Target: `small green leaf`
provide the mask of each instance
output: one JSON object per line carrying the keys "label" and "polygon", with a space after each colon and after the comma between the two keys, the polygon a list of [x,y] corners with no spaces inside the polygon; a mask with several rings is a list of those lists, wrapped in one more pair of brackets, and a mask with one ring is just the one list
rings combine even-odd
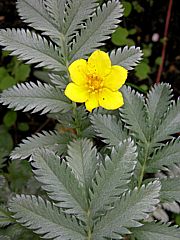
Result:
{"label": "small green leaf", "polygon": [[0,90],[3,90],[8,88],[11,87],[16,84],[16,80],[11,76],[9,74],[4,77],[0,79]]}
{"label": "small green leaf", "polygon": [[132,4],[133,4],[133,8],[139,13],[144,12],[144,8],[137,2],[139,1],[133,1]]}
{"label": "small green leaf", "polygon": [[17,117],[17,113],[13,111],[8,111],[5,115],[3,119],[3,121],[6,126],[7,128],[8,126],[8,128],[13,126],[15,124]]}
{"label": "small green leaf", "polygon": [[27,182],[30,178],[32,175],[30,164],[26,161],[25,160],[23,161],[15,161],[11,162],[8,168],[8,172],[7,176],[9,181],[10,181],[10,186],[12,190],[13,191],[17,193],[20,192],[22,192],[22,189],[26,186]]}
{"label": "small green leaf", "polygon": [[152,52],[152,49],[150,48],[145,48],[143,49],[144,57],[148,57],[151,56]]}
{"label": "small green leaf", "polygon": [[123,4],[122,2],[124,9],[124,16],[127,17],[129,16],[132,10],[132,4],[128,2],[124,1],[123,0]]}
{"label": "small green leaf", "polygon": [[23,132],[28,131],[29,130],[29,126],[28,123],[24,122],[20,122],[22,123],[18,123],[18,129]]}
{"label": "small green leaf", "polygon": [[31,69],[29,65],[21,64],[15,71],[15,78],[17,82],[22,82],[24,81],[29,77]]}
{"label": "small green leaf", "polygon": [[155,62],[157,65],[161,65],[162,61],[162,57],[157,57],[155,61]]}
{"label": "small green leaf", "polygon": [[136,67],[136,71],[135,75],[141,80],[145,80],[144,79],[148,78],[148,74],[149,74],[151,70],[148,64],[144,62],[142,62]]}
{"label": "small green leaf", "polygon": [[126,45],[130,47],[135,45],[135,44],[134,40],[130,39],[131,38],[127,38],[126,41]]}
{"label": "small green leaf", "polygon": [[118,45],[116,46],[126,45],[127,38],[129,34],[127,29],[120,27],[118,27],[114,33],[112,35],[112,40],[113,44]]}
{"label": "small green leaf", "polygon": [[3,153],[3,156],[1,157],[8,155],[12,149],[13,147],[13,141],[11,135],[8,133],[6,128],[2,125],[0,125],[0,136],[4,136],[2,137],[0,137],[0,151],[4,152]]}
{"label": "small green leaf", "polygon": [[137,32],[136,28],[133,28],[128,30],[129,34],[129,35],[133,35]]}

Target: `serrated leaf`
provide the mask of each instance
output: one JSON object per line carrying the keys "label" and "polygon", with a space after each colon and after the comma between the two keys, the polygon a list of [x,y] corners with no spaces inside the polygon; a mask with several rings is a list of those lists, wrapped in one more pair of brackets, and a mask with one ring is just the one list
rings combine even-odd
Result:
{"label": "serrated leaf", "polygon": [[54,113],[63,112],[63,113],[67,112],[71,109],[71,105],[69,100],[66,98],[61,90],[57,88],[47,84],[43,84],[39,82],[36,84],[32,82],[28,82],[30,83],[25,83],[19,84],[9,89],[2,91],[4,92],[0,94],[0,103],[3,103],[3,105],[8,105],[9,108],[12,108],[16,110],[22,110],[25,112],[30,111],[34,113],[37,112],[41,111],[41,114],[46,114],[47,112]]}
{"label": "serrated leaf", "polygon": [[44,38],[34,32],[30,32],[29,30],[19,29],[11,29],[13,30],[8,29],[4,30],[5,29],[1,29],[0,32],[0,45],[4,46],[4,50],[6,50],[11,51],[11,55],[19,57],[17,58],[25,61],[29,64],[31,64],[35,63],[37,67],[45,67],[48,69],[52,69],[56,71],[65,71],[65,67],[62,60],[60,55],[57,49],[55,49],[51,42],[50,44],[45,38]]}
{"label": "serrated leaf", "polygon": [[76,177],[82,185],[84,185],[87,191],[91,187],[94,176],[97,166],[98,162],[97,155],[97,151],[90,140],[86,139],[80,139],[74,141],[69,144],[68,149],[68,155],[67,159],[68,165],[72,170]]}
{"label": "serrated leaf", "polygon": [[62,90],[65,90],[66,86],[68,85],[69,81],[64,75],[50,74],[49,77],[51,82],[55,85]]}
{"label": "serrated leaf", "polygon": [[77,34],[76,38],[73,44],[72,45],[70,52],[70,57],[71,61],[84,57],[95,50],[99,47],[103,45],[104,45],[104,41],[110,38],[110,34],[115,30],[118,25],[120,21],[119,19],[122,15],[123,10],[121,5],[118,0],[111,0],[113,1],[108,1],[107,4],[102,4],[102,8],[98,7],[96,14],[91,18],[93,19],[88,20],[86,26],[80,33],[81,34]]}
{"label": "serrated leaf", "polygon": [[[56,12],[55,11],[52,17],[52,11],[50,11],[50,6],[47,7],[47,2],[50,2],[50,1],[46,0],[47,1],[41,0],[18,0],[17,2],[17,6],[18,12],[24,22],[30,24],[28,25],[32,27],[43,32],[43,34],[49,36],[53,39],[59,40],[59,44],[61,42],[60,39],[63,38],[61,26],[63,22],[62,19],[63,21],[64,13],[63,4],[65,4],[65,1],[59,0],[61,1],[55,0],[51,1],[51,4],[52,5],[53,5],[57,4],[56,8],[53,8]],[[60,18],[61,25],[59,25],[59,20],[57,23],[57,19],[54,18],[55,14],[57,14],[58,11],[58,18]]]}
{"label": "serrated leaf", "polygon": [[169,84],[163,83],[164,84],[159,84],[154,86],[149,92],[147,96],[147,106],[148,120],[151,132],[149,133],[151,134],[155,131],[161,120],[164,116],[164,115],[167,111],[168,107],[169,106],[171,102],[170,101],[172,97],[172,89],[171,89]]}
{"label": "serrated leaf", "polygon": [[162,179],[161,182],[162,186],[160,194],[161,200],[165,202],[171,202],[175,201],[180,202],[180,177],[176,177],[174,178],[170,178]]}
{"label": "serrated leaf", "polygon": [[11,240],[10,237],[6,236],[4,236],[0,235],[0,240]]}
{"label": "serrated leaf", "polygon": [[173,165],[174,164],[180,164],[180,138],[177,138],[177,139],[167,143],[166,145],[161,147],[161,148],[154,152],[153,156],[148,160],[147,165],[146,171],[149,172],[153,173],[163,169],[165,167],[169,167]]}
{"label": "serrated leaf", "polygon": [[174,226],[170,226],[170,224],[155,223],[153,222],[151,223],[146,223],[142,226],[141,227],[132,229],[133,235],[139,240],[175,240],[179,240],[180,233],[180,229]]}
{"label": "serrated leaf", "polygon": [[127,228],[138,227],[142,225],[139,221],[147,218],[148,214],[154,210],[155,206],[159,201],[158,199],[159,195],[160,188],[160,184],[157,180],[156,182],[150,183],[146,186],[142,186],[139,190],[135,189],[131,192],[129,192],[123,196],[122,196],[120,200],[116,202],[112,210],[107,212],[106,216],[102,217],[100,221],[96,225],[94,229],[93,240],[104,240],[104,238],[122,239],[123,235],[131,232]]}
{"label": "serrated leaf", "polygon": [[94,114],[90,116],[90,119],[94,129],[98,137],[101,137],[105,143],[111,145],[115,146],[117,145],[127,137],[127,133],[126,132],[123,128],[122,123],[119,121],[118,121],[116,117],[112,115],[98,114]]}
{"label": "serrated leaf", "polygon": [[131,134],[137,136],[135,137],[141,141],[141,142],[146,143],[147,141],[147,132],[148,127],[146,118],[147,118],[145,109],[145,105],[143,96],[133,90],[132,91],[130,87],[123,86],[121,90],[124,100],[124,106],[120,109],[120,113],[122,118],[125,123],[127,128],[131,130]]}
{"label": "serrated leaf", "polygon": [[72,239],[75,240],[84,240],[85,237],[83,229],[78,225],[77,221],[69,218],[62,213],[60,213],[58,208],[52,205],[49,201],[45,201],[40,197],[20,195],[16,195],[16,197],[12,198],[9,204],[10,208],[9,207],[10,211],[14,213],[13,217],[15,218],[17,222],[29,229],[33,230],[37,235],[43,235],[43,238],[49,239],[66,240]]}
{"label": "serrated leaf", "polygon": [[166,140],[171,139],[173,134],[178,133],[180,132],[180,97],[177,101],[177,103],[175,103],[175,100],[168,109],[168,110],[157,129],[152,140],[152,146],[157,146],[159,142]]}
{"label": "serrated leaf", "polygon": [[86,20],[91,16],[95,10],[95,9],[97,6],[98,5],[96,0],[80,0],[76,1],[72,0],[68,0],[66,6],[65,12],[66,10],[66,12],[64,20],[63,31],[64,34],[69,37],[69,41],[72,37],[72,35],[75,35],[78,29],[82,29],[83,27],[82,25],[84,22]]}
{"label": "serrated leaf", "polygon": [[51,151],[47,150],[39,150],[33,154],[32,159],[31,165],[35,168],[33,171],[37,180],[42,184],[42,188],[47,192],[50,199],[54,200],[57,207],[63,208],[65,213],[76,215],[80,219],[85,221],[86,217],[86,209],[88,208],[84,189],[80,186],[71,169],[67,165],[65,161],[61,159]]}
{"label": "serrated leaf", "polygon": [[121,194],[128,190],[128,184],[132,175],[132,173],[135,167],[137,154],[136,153],[136,148],[130,138],[126,141],[122,142],[112,150],[111,156],[109,159],[108,155],[105,159],[105,163],[101,164],[96,174],[92,189],[91,200],[90,209],[91,207],[91,213],[93,218],[99,216],[100,214],[104,214],[111,204],[117,200]]}
{"label": "serrated leaf", "polygon": [[0,228],[3,228],[7,226],[12,223],[14,223],[14,221],[11,217],[10,214],[5,206],[1,205],[0,206]]}
{"label": "serrated leaf", "polygon": [[[0,175],[0,191],[4,186],[6,182],[7,182],[4,176]],[[5,166],[3,164],[5,160],[0,158],[0,164],[0,168],[3,168]],[[1,158],[1,150],[0,152],[0,156]]]}
{"label": "serrated leaf", "polygon": [[12,159],[20,159],[18,158],[24,159],[30,156],[31,155],[40,148],[45,148],[53,151],[58,153],[59,155],[64,154],[67,150],[67,145],[70,140],[72,140],[72,136],[65,134],[61,134],[55,131],[45,132],[47,131],[42,131],[41,133],[33,134],[32,136],[25,139],[12,151],[11,156]]}
{"label": "serrated leaf", "polygon": [[142,58],[143,53],[142,52],[139,47],[136,48],[133,46],[129,48],[127,46],[122,49],[123,48],[118,48],[117,50],[113,50],[110,54],[110,57],[113,65],[119,65],[127,69],[128,70],[132,70],[139,62]]}
{"label": "serrated leaf", "polygon": [[59,33],[63,32],[64,20],[66,12],[65,12],[67,1],[68,0],[43,0],[45,7],[48,13],[51,17],[52,18],[54,23],[55,23],[57,29]]}

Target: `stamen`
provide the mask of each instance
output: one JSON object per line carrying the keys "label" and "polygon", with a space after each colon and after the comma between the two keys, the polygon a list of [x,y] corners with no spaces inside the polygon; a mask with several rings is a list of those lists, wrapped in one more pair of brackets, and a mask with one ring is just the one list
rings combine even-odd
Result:
{"label": "stamen", "polygon": [[87,74],[87,82],[86,86],[88,89],[88,93],[97,93],[102,91],[103,85],[103,79],[100,77],[94,74]]}

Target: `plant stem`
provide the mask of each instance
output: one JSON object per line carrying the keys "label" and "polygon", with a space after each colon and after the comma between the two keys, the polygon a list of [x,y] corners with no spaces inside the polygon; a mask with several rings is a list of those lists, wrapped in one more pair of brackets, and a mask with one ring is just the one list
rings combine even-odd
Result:
{"label": "plant stem", "polygon": [[75,127],[77,135],[78,136],[82,135],[81,134],[81,130],[80,129],[78,120],[77,115],[77,104],[74,102],[72,102],[73,110],[74,122],[76,127]]}
{"label": "plant stem", "polygon": [[88,230],[87,228],[88,232],[86,233],[88,233],[87,240],[92,240],[92,236],[91,225],[90,210],[91,209],[88,209],[87,214],[87,222]]}
{"label": "plant stem", "polygon": [[140,187],[141,187],[144,176],[146,165],[148,157],[149,148],[149,144],[148,144],[145,149],[144,161],[142,167],[140,175],[138,182],[138,189],[140,189]]}
{"label": "plant stem", "polygon": [[164,31],[164,35],[163,40],[164,38],[163,44],[161,56],[162,60],[161,59],[161,64],[160,64],[156,80],[157,85],[160,81],[161,75],[162,75],[163,69],[165,58],[167,43],[168,32],[170,19],[172,7],[173,0],[169,0],[169,4],[167,13],[165,27]]}

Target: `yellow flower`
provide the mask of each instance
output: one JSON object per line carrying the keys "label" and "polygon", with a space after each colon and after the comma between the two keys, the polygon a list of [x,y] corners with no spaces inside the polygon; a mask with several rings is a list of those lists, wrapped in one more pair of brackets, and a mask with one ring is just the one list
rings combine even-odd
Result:
{"label": "yellow flower", "polygon": [[116,65],[112,66],[111,61],[107,53],[97,50],[89,57],[88,61],[81,59],[74,61],[69,67],[69,71],[72,82],[68,84],[65,90],[65,95],[70,99],[75,102],[81,103],[85,102],[86,109],[91,112],[95,108],[100,106],[104,108],[109,110],[113,110],[121,107],[124,103],[122,94],[118,91],[122,86],[124,84],[127,77],[127,71],[125,68]]}

